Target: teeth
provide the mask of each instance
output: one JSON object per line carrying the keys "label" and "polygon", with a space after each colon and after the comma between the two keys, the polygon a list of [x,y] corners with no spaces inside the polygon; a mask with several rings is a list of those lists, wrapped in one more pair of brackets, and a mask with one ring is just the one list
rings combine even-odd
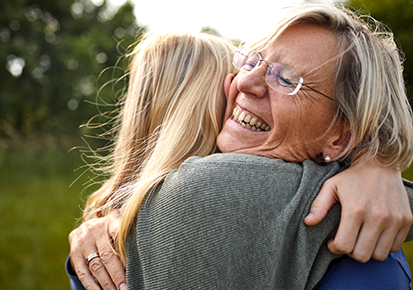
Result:
{"label": "teeth", "polygon": [[238,121],[243,121],[245,118],[245,114],[246,116],[245,112],[241,112],[241,113],[238,118]]}
{"label": "teeth", "polygon": [[240,111],[235,108],[234,111],[233,116],[234,114],[234,120],[238,120],[239,114],[240,116]]}
{"label": "teeth", "polygon": [[250,122],[251,125],[253,126],[257,124],[257,118],[255,117],[253,117]]}
{"label": "teeth", "polygon": [[240,124],[244,127],[251,130],[259,132],[264,131],[269,131],[270,127],[266,124],[262,122],[258,121],[258,118],[254,116],[248,115],[245,112],[235,108],[233,112],[233,120],[237,121]]}

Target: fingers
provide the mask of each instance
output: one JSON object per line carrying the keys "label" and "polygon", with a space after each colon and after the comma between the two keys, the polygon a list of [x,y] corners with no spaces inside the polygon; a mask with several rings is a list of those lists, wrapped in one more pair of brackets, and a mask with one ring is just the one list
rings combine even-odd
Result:
{"label": "fingers", "polygon": [[[358,203],[353,203],[349,206],[343,205],[342,209],[341,220],[337,233],[334,239],[329,241],[328,246],[329,250],[334,254],[349,255],[360,262],[367,262],[371,257],[374,251],[379,238],[381,234],[386,227],[387,220],[385,215],[383,215],[378,211],[373,210],[367,205],[369,204],[368,200],[360,199]],[[366,216],[366,209],[368,209],[369,214]],[[383,248],[384,243],[382,243]]]}
{"label": "fingers", "polygon": [[[85,289],[90,290],[101,290],[101,289],[94,279],[94,278],[91,274],[87,265],[85,261],[76,261],[76,257],[75,260],[72,255],[70,258],[71,259],[72,267],[75,271],[78,277]],[[74,266],[72,265],[76,265],[76,269]]]}
{"label": "fingers", "polygon": [[309,214],[304,221],[307,226],[312,226],[316,225],[321,222],[321,221],[326,215],[329,210],[337,201],[336,191],[336,187],[335,183],[328,179],[324,184],[320,192],[312,203]]}
{"label": "fingers", "polygon": [[347,211],[343,207],[342,212],[341,221],[337,232],[335,238],[328,242],[328,247],[331,252],[338,255],[345,255],[343,254],[352,255],[360,230],[362,226],[362,220],[357,214],[353,214],[347,215]]}
{"label": "fingers", "polygon": [[[379,238],[375,249],[373,253],[372,258],[378,260],[383,260],[387,257],[389,252],[398,252],[405,240],[410,229],[411,223],[411,219],[407,216],[400,214],[394,219],[390,219],[385,229],[381,234]],[[394,225],[394,224],[399,225],[399,230],[393,230],[393,226],[392,228],[389,224]]]}
{"label": "fingers", "polygon": [[[100,286],[96,282],[86,262],[86,258],[84,256],[82,249],[83,242],[82,237],[83,232],[81,228],[77,228],[71,232],[69,236],[69,240],[71,247],[70,256],[70,260],[72,267],[75,271],[79,279],[83,285],[87,290],[101,290]],[[90,253],[98,251],[95,249],[90,251]]]}
{"label": "fingers", "polygon": [[[116,222],[118,217],[115,216],[114,225],[111,225],[112,221],[112,217],[107,217],[89,221],[84,223],[76,229],[71,232],[69,236],[69,240],[71,247],[71,262],[74,269],[80,280],[87,290],[92,289],[105,289],[103,290],[127,289],[126,284],[126,277],[124,268],[117,255],[112,248],[108,231],[110,229],[114,234],[116,231]],[[86,262],[87,257],[94,253],[98,253],[99,257],[91,260],[88,266]]]}
{"label": "fingers", "polygon": [[[126,287],[126,276],[124,268],[118,256],[115,252],[111,246],[108,239],[103,239],[95,241],[98,249],[99,249],[100,257],[100,264],[96,266],[96,269],[91,268],[92,273],[99,282],[104,289],[111,289],[112,285],[117,285],[122,290]],[[107,285],[108,288],[105,288],[104,285]]]}
{"label": "fingers", "polygon": [[91,261],[90,260],[89,267],[90,271],[93,275],[100,285],[102,289],[107,290],[116,290],[117,288],[114,284],[108,272],[107,272],[104,264],[100,258],[96,258]]}
{"label": "fingers", "polygon": [[[328,241],[328,248],[332,253],[340,255],[346,254],[363,263],[368,261],[372,258],[381,261],[386,259],[390,251],[397,252],[400,248],[405,239],[410,228],[410,224],[403,214],[395,215],[389,215],[382,213],[377,213],[376,218],[370,219],[364,219],[356,214],[343,218],[335,238]],[[361,219],[365,221],[360,223]]]}
{"label": "fingers", "polygon": [[349,168],[327,181],[335,182],[336,188],[330,185],[328,189],[335,191],[336,198],[342,204],[342,212],[340,224],[335,238],[327,243],[331,252],[337,254],[346,254],[361,262],[365,262],[372,258],[383,261],[388,255],[390,251],[398,251],[409,231],[412,221],[412,215],[407,195],[399,172],[397,168],[379,166],[374,159]]}
{"label": "fingers", "polygon": [[[375,230],[371,227],[366,226],[362,226],[360,232],[359,232],[356,240],[355,240],[352,251],[350,245],[345,251],[349,252],[351,257],[360,262],[364,263],[370,260],[373,256],[374,250],[380,255],[377,257],[383,260],[387,257],[390,249],[391,248],[386,246],[382,241],[381,248],[377,248],[378,243],[380,235],[381,229],[377,229]],[[342,250],[343,248],[339,246],[338,248]]]}
{"label": "fingers", "polygon": [[[99,240],[98,248],[101,252],[101,258],[106,268],[106,269],[115,285],[119,285],[118,286],[120,290],[127,290],[126,281],[126,275],[124,267],[117,254],[113,249],[112,245],[103,240]],[[121,216],[118,210],[111,213],[108,217],[107,226],[107,230],[110,239],[114,238],[115,234],[116,234],[121,222]]]}
{"label": "fingers", "polygon": [[[328,247],[331,252],[335,254],[342,255],[346,254],[358,261],[364,263],[368,261],[372,258],[376,260],[382,261],[386,259],[390,251],[390,247],[389,238],[385,238],[383,239],[375,237],[376,235],[369,237],[363,236],[363,229],[359,234],[358,239],[354,243],[350,240],[345,243],[347,241],[340,241],[337,237],[328,241]],[[381,235],[384,237],[387,235]],[[377,245],[375,242],[377,239]]]}
{"label": "fingers", "polygon": [[402,245],[405,241],[410,229],[411,225],[411,220],[407,220],[409,221],[405,221],[405,223],[406,225],[397,233],[393,243],[391,247],[391,252],[396,252],[400,249]]}

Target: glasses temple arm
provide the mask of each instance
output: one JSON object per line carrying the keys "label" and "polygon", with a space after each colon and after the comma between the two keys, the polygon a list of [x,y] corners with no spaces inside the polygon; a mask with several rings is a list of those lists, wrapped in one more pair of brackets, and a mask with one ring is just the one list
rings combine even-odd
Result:
{"label": "glasses temple arm", "polygon": [[307,85],[303,84],[302,85],[317,93],[335,102],[337,101],[332,98],[313,88]]}

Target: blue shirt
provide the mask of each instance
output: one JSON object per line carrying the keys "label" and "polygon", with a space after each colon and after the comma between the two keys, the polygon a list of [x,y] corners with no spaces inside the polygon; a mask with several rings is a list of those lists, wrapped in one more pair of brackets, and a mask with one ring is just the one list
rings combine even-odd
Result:
{"label": "blue shirt", "polygon": [[[411,290],[411,276],[408,264],[405,255],[401,249],[396,253],[391,253],[386,260],[382,261],[371,260],[366,263],[361,263],[347,256],[344,256],[331,262],[330,266],[322,280],[316,286],[313,290],[346,290],[350,289],[355,290],[380,289],[393,290]],[[71,267],[69,257],[66,262],[66,271],[70,279],[71,290],[83,290],[85,289]]]}
{"label": "blue shirt", "polygon": [[409,267],[405,255],[401,249],[396,253],[391,253],[386,260],[380,262],[372,259],[366,263],[361,263],[347,256],[344,256],[331,262],[329,268],[321,281],[316,286],[313,290],[346,290],[350,289],[354,290],[369,289],[404,290],[411,290],[411,276]]}

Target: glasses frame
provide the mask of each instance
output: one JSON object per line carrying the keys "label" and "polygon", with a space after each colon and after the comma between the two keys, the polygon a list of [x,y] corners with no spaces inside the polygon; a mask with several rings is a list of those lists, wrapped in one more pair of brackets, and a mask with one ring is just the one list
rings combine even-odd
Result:
{"label": "glasses frame", "polygon": [[[332,98],[312,87],[308,85],[304,84],[304,82],[303,77],[299,76],[300,78],[295,89],[294,89],[292,93],[286,94],[289,95],[295,95],[301,88],[303,86],[335,102],[337,101]],[[261,62],[265,62],[267,65],[267,70],[271,68],[272,69],[274,69],[274,65],[277,64],[281,64],[276,62],[270,64],[269,62],[262,58],[260,54],[257,51],[250,49],[250,52],[252,52],[258,55],[259,59],[257,63],[253,69],[261,64]],[[247,47],[242,47],[238,50],[237,50],[235,55],[234,56],[233,60],[233,64],[237,69],[241,70],[242,68],[238,67],[235,63],[236,54],[238,53],[245,57],[247,57],[248,56],[241,52],[243,51],[242,50]],[[274,89],[270,84],[266,81],[267,85]]]}

